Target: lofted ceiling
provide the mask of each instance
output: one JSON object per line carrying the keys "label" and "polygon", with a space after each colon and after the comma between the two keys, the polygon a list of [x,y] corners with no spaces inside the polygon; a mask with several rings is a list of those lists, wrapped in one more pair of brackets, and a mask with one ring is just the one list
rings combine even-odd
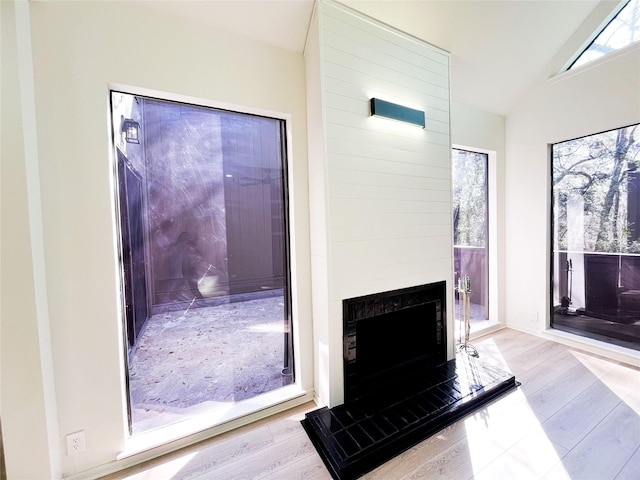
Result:
{"label": "lofted ceiling", "polygon": [[[517,100],[545,71],[567,42],[589,17],[595,26],[588,30],[576,48],[586,41],[588,36],[618,4],[619,0],[341,0],[347,6],[441,48],[451,53],[451,85],[453,101],[500,114],[507,114]],[[313,0],[223,0],[197,1],[184,0],[150,2],[155,6],[192,21],[227,30],[281,48],[302,53],[313,8]]]}

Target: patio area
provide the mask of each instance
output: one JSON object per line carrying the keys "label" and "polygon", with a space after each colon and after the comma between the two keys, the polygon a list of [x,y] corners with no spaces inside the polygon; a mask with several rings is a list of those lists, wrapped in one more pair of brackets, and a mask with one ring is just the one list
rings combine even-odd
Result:
{"label": "patio area", "polygon": [[131,402],[131,417],[134,434],[179,421],[193,415],[256,396],[291,383],[292,376],[283,374],[285,358],[285,345],[284,296],[274,296],[258,299],[153,315],[149,320],[135,350],[131,352],[129,363],[129,383]]}

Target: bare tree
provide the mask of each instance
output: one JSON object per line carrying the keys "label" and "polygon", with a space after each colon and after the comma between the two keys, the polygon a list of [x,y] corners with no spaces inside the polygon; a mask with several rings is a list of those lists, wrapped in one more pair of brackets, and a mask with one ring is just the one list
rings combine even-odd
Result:
{"label": "bare tree", "polygon": [[[636,143],[634,137],[637,126],[633,127],[618,129],[615,146],[615,150],[612,155],[613,167],[609,182],[609,186],[603,202],[599,223],[600,225],[596,242],[596,246],[604,248],[607,241],[608,232],[614,245],[619,245],[620,241],[619,236],[618,221],[621,189],[623,182],[626,177],[627,156],[631,147]],[[613,207],[614,211],[613,217],[610,215]]]}
{"label": "bare tree", "polygon": [[[584,203],[584,224],[585,250],[616,252],[627,251],[630,247],[624,234],[628,229],[630,220],[627,214],[627,189],[630,171],[635,171],[638,165],[639,148],[636,125],[553,145],[553,181],[554,193],[561,204],[557,206],[566,214],[564,206],[570,197],[580,196]],[[557,217],[559,239],[559,245],[565,245],[567,218]]]}

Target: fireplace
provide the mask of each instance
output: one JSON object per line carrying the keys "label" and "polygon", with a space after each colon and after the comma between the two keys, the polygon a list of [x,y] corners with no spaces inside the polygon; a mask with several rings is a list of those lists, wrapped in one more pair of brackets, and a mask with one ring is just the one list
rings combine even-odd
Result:
{"label": "fireplace", "polygon": [[518,385],[513,375],[463,354],[447,362],[446,307],[446,281],[343,300],[343,346],[345,391],[344,404],[331,408],[323,407],[307,414],[302,424],[333,478],[337,480],[352,480],[371,470]]}
{"label": "fireplace", "polygon": [[406,396],[428,368],[446,361],[446,282],[436,283],[343,300],[344,402],[349,403],[398,396]]}

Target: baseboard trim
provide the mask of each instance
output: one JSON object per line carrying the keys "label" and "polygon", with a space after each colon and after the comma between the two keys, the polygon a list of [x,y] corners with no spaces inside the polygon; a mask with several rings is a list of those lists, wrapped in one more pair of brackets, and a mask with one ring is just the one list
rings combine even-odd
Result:
{"label": "baseboard trim", "polygon": [[636,367],[640,367],[640,351],[630,349],[573,334],[555,329],[549,328],[543,331],[538,331],[512,326],[508,326],[508,328],[562,344],[574,348],[578,348],[587,352],[598,355],[612,360],[617,361]]}

